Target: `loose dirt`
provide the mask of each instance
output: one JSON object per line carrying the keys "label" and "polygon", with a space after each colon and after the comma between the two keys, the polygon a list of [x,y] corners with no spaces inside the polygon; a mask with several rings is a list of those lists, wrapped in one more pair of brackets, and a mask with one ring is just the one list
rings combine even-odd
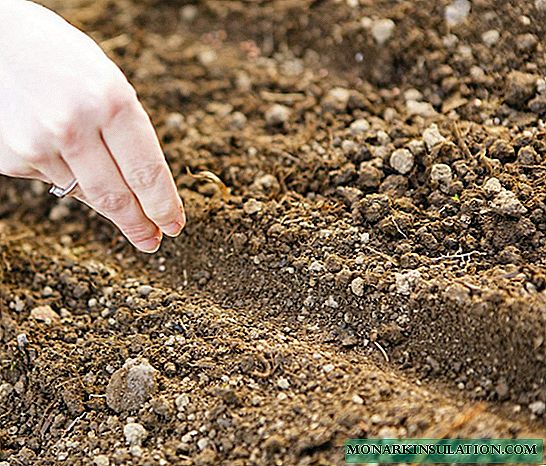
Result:
{"label": "loose dirt", "polygon": [[[152,116],[188,210],[188,227],[180,238],[167,241],[153,257],[137,254],[110,225],[71,200],[54,202],[41,184],[2,179],[0,220],[0,460],[10,465],[206,465],[343,465],[343,441],[349,437],[546,437],[546,247],[546,145],[543,119],[546,97],[543,2],[473,1],[467,17],[445,16],[449,2],[292,0],[250,1],[52,0],[42,1],[94,37],[127,74]],[[208,171],[219,176],[227,190],[209,177],[189,175]]]}

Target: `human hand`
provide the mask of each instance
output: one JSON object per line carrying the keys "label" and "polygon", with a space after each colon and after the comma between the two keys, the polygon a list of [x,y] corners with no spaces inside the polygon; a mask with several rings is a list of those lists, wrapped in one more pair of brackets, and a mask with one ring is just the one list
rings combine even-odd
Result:
{"label": "human hand", "polygon": [[76,178],[78,186],[72,195],[112,221],[135,246],[144,252],[156,252],[163,235],[178,236],[185,224],[184,208],[150,120],[139,101],[133,88],[119,69],[90,38],[47,9],[26,0],[0,2],[0,141],[0,173],[10,176],[37,179],[65,188]]}

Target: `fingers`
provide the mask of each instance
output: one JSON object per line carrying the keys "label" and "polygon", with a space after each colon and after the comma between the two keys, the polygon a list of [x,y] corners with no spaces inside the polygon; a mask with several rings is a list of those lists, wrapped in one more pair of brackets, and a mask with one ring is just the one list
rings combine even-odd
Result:
{"label": "fingers", "polygon": [[[118,227],[131,243],[144,252],[152,253],[157,251],[160,245],[162,237],[161,231],[157,227],[144,213],[139,203],[123,179],[115,163],[101,139],[98,133],[94,135],[80,136],[77,143],[66,145],[62,153],[62,159],[79,184],[79,189],[83,195],[81,200],[110,220]],[[64,182],[66,186],[74,178]]]}
{"label": "fingers", "polygon": [[165,159],[153,127],[148,116],[138,101],[134,99],[120,109],[102,130],[104,141],[116,163],[126,183],[135,195],[147,216],[160,227],[163,232],[170,236],[177,236],[183,228],[186,222],[183,205],[176,188],[171,172]]}

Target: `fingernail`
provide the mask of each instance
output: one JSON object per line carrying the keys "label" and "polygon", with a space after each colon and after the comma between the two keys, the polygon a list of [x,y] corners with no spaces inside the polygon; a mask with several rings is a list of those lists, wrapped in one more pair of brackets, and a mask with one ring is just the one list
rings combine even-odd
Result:
{"label": "fingernail", "polygon": [[161,228],[164,233],[169,236],[174,237],[178,236],[181,232],[184,226],[184,224],[180,222],[174,222],[162,228]]}
{"label": "fingernail", "polygon": [[143,251],[147,253],[156,253],[159,248],[161,243],[161,239],[157,237],[154,237],[136,244],[137,247]]}

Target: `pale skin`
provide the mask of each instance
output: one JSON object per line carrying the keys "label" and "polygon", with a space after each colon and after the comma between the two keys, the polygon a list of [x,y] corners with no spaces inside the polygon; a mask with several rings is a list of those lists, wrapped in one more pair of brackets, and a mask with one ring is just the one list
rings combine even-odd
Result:
{"label": "pale skin", "polygon": [[0,1],[0,147],[0,173],[8,176],[41,180],[62,187],[68,186],[76,178],[78,186],[72,195],[112,221],[133,245],[142,251],[152,253],[158,251],[163,235],[178,236],[185,225],[184,208],[154,129],[134,90],[121,71],[102,51],[94,41],[50,10],[26,0]]}

